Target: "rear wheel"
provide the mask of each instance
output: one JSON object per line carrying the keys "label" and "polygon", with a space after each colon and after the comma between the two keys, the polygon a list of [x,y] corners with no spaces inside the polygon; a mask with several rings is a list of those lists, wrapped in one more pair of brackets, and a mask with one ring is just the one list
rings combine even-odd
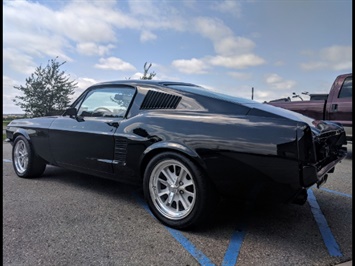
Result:
{"label": "rear wheel", "polygon": [[19,177],[26,178],[30,178],[37,177],[43,174],[46,167],[45,161],[36,155],[29,142],[24,136],[19,136],[15,139],[12,151],[12,156],[13,166],[16,173]]}
{"label": "rear wheel", "polygon": [[166,152],[158,155],[150,161],[146,169],[144,177],[144,194],[150,208],[154,215],[163,223],[171,227],[179,229],[186,229],[196,225],[203,221],[207,214],[209,209],[214,204],[211,204],[214,197],[213,192],[206,176],[204,176],[198,167],[188,158],[180,154],[173,152]]}

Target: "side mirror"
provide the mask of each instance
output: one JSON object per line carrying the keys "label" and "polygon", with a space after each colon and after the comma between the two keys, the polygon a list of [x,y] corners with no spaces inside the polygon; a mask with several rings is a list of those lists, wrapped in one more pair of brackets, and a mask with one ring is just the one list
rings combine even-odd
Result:
{"label": "side mirror", "polygon": [[71,117],[73,116],[76,117],[77,115],[77,109],[75,107],[71,107],[67,109],[63,114],[63,116],[67,116],[67,115]]}

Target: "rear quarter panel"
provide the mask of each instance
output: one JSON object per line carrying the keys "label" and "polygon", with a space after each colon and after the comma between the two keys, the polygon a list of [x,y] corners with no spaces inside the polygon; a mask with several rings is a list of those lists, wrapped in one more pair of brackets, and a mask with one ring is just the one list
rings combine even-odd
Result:
{"label": "rear quarter panel", "polygon": [[[175,143],[176,151],[186,153],[177,147],[184,146],[192,154],[185,153],[200,165],[219,191],[226,195],[234,195],[238,190],[242,198],[254,197],[262,190],[284,193],[290,195],[290,191],[300,188],[300,183],[297,148],[297,122],[284,119],[277,119],[252,116],[248,117],[232,117],[228,115],[187,112],[152,111],[127,120],[121,124],[117,132],[124,131],[130,138],[127,148],[128,154],[127,160],[128,167],[137,168],[144,158],[129,159],[137,153],[137,144],[142,144],[138,153],[145,149],[154,150],[154,145],[158,149],[162,147],[161,143]],[[131,150],[135,150],[131,157],[129,155]],[[144,152],[142,157],[150,155]],[[170,145],[169,149],[173,149],[174,145]],[[282,198],[279,194],[277,197]]]}

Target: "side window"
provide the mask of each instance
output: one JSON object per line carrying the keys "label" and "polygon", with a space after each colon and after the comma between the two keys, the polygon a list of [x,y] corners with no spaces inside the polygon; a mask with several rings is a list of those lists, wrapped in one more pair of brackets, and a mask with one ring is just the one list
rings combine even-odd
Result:
{"label": "side window", "polygon": [[78,111],[78,116],[87,117],[124,117],[131,102],[135,92],[134,88],[129,88],[101,88],[95,89],[88,93],[88,94],[82,103]]}
{"label": "side window", "polygon": [[339,98],[345,98],[352,97],[352,77],[347,77],[349,78],[346,78],[343,84],[339,93],[338,99]]}

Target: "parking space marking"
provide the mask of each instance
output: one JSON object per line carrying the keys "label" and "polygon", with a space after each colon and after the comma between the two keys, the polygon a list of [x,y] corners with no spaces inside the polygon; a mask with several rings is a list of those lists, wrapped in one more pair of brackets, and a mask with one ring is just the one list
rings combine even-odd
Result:
{"label": "parking space marking", "polygon": [[239,221],[231,238],[230,243],[225,254],[222,264],[222,266],[232,266],[236,265],[241,248],[247,231],[247,227],[254,211],[254,203],[245,207],[247,208],[241,213],[240,217],[242,217],[240,221]]}
{"label": "parking space marking", "polygon": [[237,228],[233,234],[223,260],[222,265],[223,266],[231,266],[236,264],[243,241],[246,234],[246,224],[242,223],[237,227]]}
{"label": "parking space marking", "polygon": [[179,231],[165,226],[166,228],[170,233],[186,250],[202,265],[210,266],[215,265],[204,253],[199,250]]}
{"label": "parking space marking", "polygon": [[343,256],[340,250],[340,248],[335,239],[329,227],[325,217],[322,212],[313,192],[312,189],[308,189],[308,202],[311,208],[311,210],[319,228],[321,235],[330,255],[334,257],[341,257]]}
{"label": "parking space marking", "polygon": [[[201,265],[211,266],[215,266],[215,265],[203,252],[198,249],[179,231],[166,226],[165,227],[172,236],[181,244],[183,248],[189,252]],[[156,219],[152,212],[150,210],[146,202],[142,199],[139,196],[137,192],[133,193],[133,194],[136,199],[141,206],[155,219]]]}
{"label": "parking space marking", "polygon": [[[326,219],[321,210],[312,189],[308,189],[308,202],[311,208],[311,210],[329,254],[333,257],[342,257],[343,255],[340,250],[340,248],[331,231]],[[245,219],[238,224],[232,236],[221,265],[225,266],[234,265],[237,263],[238,258],[246,233],[248,215],[245,213]],[[194,245],[179,231],[166,226],[164,226],[167,230],[182,246],[192,256],[202,265],[215,265],[207,256]],[[133,195],[141,206],[155,219],[155,217],[151,212],[146,202],[139,196],[137,192],[134,192]],[[350,198],[352,198],[352,195],[328,189],[324,188],[319,188],[322,190],[331,193]],[[12,163],[12,160],[8,159],[3,159],[3,163]]]}
{"label": "parking space marking", "polygon": [[324,188],[319,188],[322,190],[332,193],[343,196],[347,197],[352,198],[352,195],[336,191]]}

